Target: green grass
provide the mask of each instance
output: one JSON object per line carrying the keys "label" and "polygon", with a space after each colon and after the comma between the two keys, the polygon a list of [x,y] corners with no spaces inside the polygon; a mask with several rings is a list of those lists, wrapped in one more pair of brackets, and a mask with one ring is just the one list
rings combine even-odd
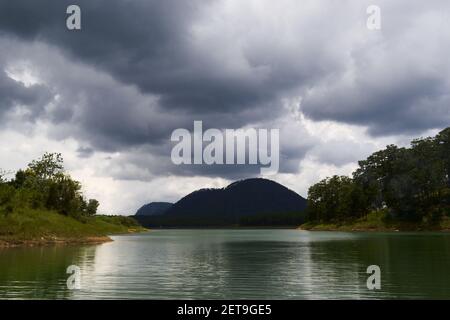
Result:
{"label": "green grass", "polygon": [[369,214],[363,218],[357,219],[351,221],[335,222],[326,223],[316,222],[308,222],[300,226],[299,229],[318,231],[441,231],[450,231],[450,217],[444,217],[440,223],[436,225],[429,225],[421,222],[393,221],[387,218],[386,212],[381,211],[369,213]]}
{"label": "green grass", "polygon": [[111,234],[115,234],[141,231],[146,230],[141,227],[132,219],[126,217],[114,216],[98,216],[87,218],[82,222],[70,217],[46,210],[25,209],[21,209],[7,214],[0,209],[0,240],[7,242],[15,241],[42,240],[62,239],[67,240],[80,240],[92,237],[104,237]]}
{"label": "green grass", "polygon": [[446,216],[448,217],[446,217],[441,221],[440,225],[443,230],[445,230],[450,231],[450,217]]}

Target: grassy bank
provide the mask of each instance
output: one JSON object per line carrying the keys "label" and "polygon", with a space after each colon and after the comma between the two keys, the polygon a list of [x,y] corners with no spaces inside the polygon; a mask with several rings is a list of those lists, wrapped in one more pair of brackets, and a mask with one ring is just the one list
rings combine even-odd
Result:
{"label": "grassy bank", "polygon": [[112,240],[107,235],[144,231],[145,229],[138,225],[133,219],[119,216],[98,216],[88,217],[80,221],[70,217],[62,215],[52,211],[44,210],[23,209],[8,213],[0,211],[0,246],[33,245],[58,244],[83,243],[100,243]]}
{"label": "grassy bank", "polygon": [[367,215],[366,217],[359,219],[341,222],[326,223],[314,222],[308,222],[302,225],[297,229],[315,231],[379,231],[377,232],[386,231],[450,231],[450,217],[445,217],[439,224],[431,224],[422,222],[418,223],[401,221],[394,221],[387,219],[385,215],[381,212],[375,212]]}

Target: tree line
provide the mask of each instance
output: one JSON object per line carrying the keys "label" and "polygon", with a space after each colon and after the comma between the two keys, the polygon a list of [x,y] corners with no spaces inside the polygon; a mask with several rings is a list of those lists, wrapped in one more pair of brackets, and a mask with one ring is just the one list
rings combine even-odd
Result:
{"label": "tree line", "polygon": [[383,211],[389,219],[431,223],[438,223],[445,215],[450,216],[450,127],[440,132],[434,137],[413,140],[409,148],[399,147],[390,144],[383,150],[375,152],[365,160],[358,162],[359,166],[351,177],[343,176],[335,176],[327,178],[310,187],[308,193],[307,220],[318,222],[336,222],[352,220],[365,217],[372,212]]}
{"label": "tree line", "polygon": [[96,199],[85,199],[81,191],[81,184],[64,171],[63,163],[63,159],[60,153],[45,153],[40,159],[34,160],[28,164],[27,168],[19,170],[15,173],[14,178],[8,180],[4,171],[0,171],[0,209],[3,209],[7,214],[22,208],[45,209],[56,211],[61,214],[81,220],[96,214],[99,203]]}

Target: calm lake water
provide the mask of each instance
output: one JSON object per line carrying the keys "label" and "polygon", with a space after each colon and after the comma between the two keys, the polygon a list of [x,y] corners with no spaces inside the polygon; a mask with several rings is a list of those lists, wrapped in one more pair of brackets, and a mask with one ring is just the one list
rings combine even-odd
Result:
{"label": "calm lake water", "polygon": [[[101,299],[194,299],[198,298],[215,299],[309,299],[332,298],[336,299],[437,298],[450,299],[450,234],[438,233],[361,233],[309,232],[293,230],[156,230],[148,233],[113,237],[114,242],[92,246],[72,246],[60,247],[0,249],[0,298]],[[381,290],[371,291],[366,288],[366,267],[376,264],[381,267]],[[66,280],[70,276],[66,272],[68,265],[78,265],[81,270],[81,290],[67,290]]]}

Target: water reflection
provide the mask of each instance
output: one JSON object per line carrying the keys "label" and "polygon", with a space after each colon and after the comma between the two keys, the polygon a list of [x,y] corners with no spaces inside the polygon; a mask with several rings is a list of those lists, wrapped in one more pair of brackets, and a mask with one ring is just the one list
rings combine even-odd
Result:
{"label": "water reflection", "polygon": [[95,254],[95,247],[57,247],[21,248],[0,249],[0,298],[23,299],[58,299],[71,298],[73,292],[66,289],[66,281],[68,276],[65,271],[69,265],[77,265],[84,268],[90,265],[94,258]]}
{"label": "water reflection", "polygon": [[[158,299],[204,298],[209,299],[263,299],[372,298],[450,298],[450,278],[447,272],[450,267],[450,234],[424,234],[303,232],[292,230],[159,230],[144,234],[115,237],[115,242],[94,246],[0,249],[0,298],[93,299],[119,298]],[[382,290],[372,292],[366,288],[366,267],[372,264],[380,265],[382,273]],[[70,290],[66,289],[67,267],[73,264],[81,266],[81,290]]]}

